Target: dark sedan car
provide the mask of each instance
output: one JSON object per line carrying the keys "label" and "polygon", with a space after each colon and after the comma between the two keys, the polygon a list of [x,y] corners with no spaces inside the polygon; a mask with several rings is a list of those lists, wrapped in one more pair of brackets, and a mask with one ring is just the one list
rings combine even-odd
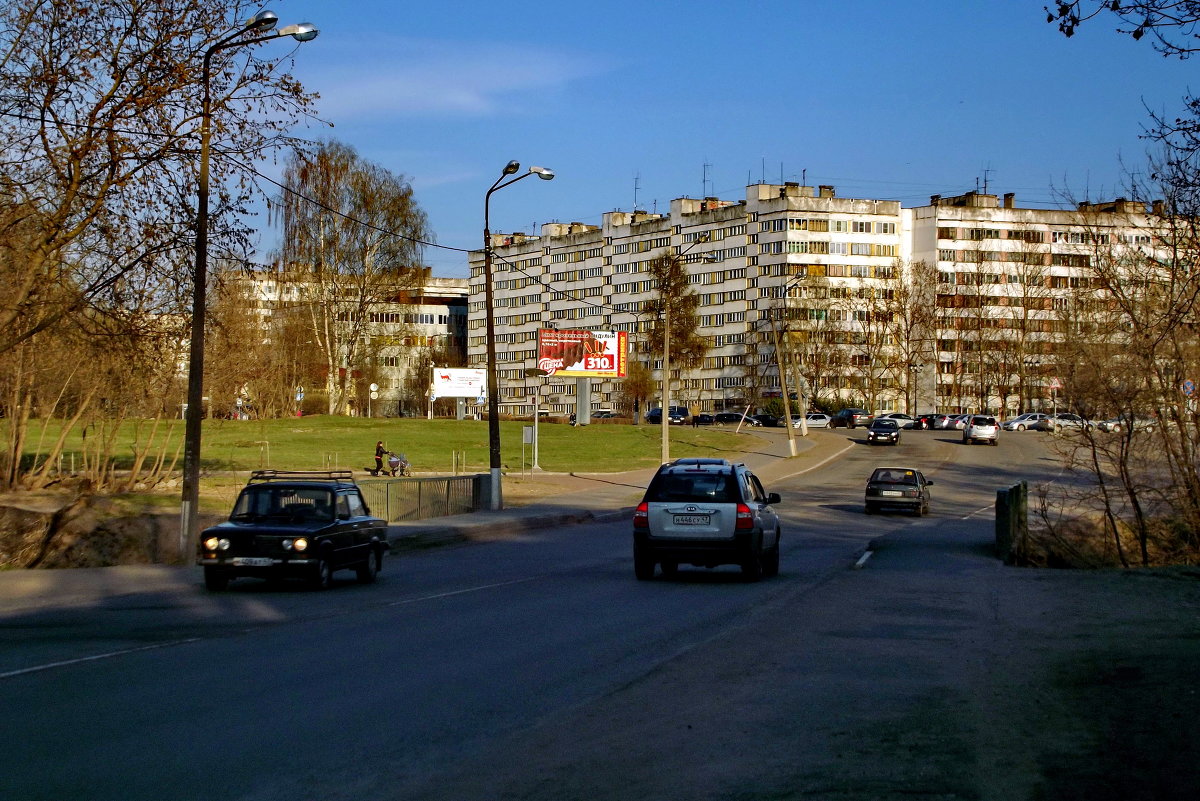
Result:
{"label": "dark sedan car", "polygon": [[729,424],[736,425],[740,423],[751,426],[762,426],[760,422],[752,417],[736,412],[721,412],[714,415],[714,422],[718,424],[727,425]]}
{"label": "dark sedan car", "polygon": [[387,550],[386,521],[372,516],[350,471],[264,471],[255,471],[239,495],[228,521],[202,531],[198,545],[198,564],[204,567],[205,584],[209,590],[225,590],[230,580],[240,577],[277,578],[288,577],[306,579],[315,589],[329,588],[335,570],[354,569],[360,582],[372,583],[382,566],[383,554]]}
{"label": "dark sedan car", "polygon": [[757,414],[750,416],[752,420],[757,420],[759,424],[764,427],[781,427],[783,422],[782,418],[769,414]]}
{"label": "dark sedan car", "polygon": [[870,514],[887,509],[898,509],[910,512],[919,516],[929,513],[931,497],[929,487],[934,483],[926,478],[919,470],[905,467],[888,467],[875,469],[868,481],[865,493],[865,513]]}
{"label": "dark sedan car", "polygon": [[839,411],[831,418],[829,428],[846,427],[852,429],[860,425],[868,425],[873,418],[870,412],[863,409],[853,408],[846,408]]}
{"label": "dark sedan car", "polygon": [[901,421],[890,418],[877,418],[869,424],[867,434],[867,443],[872,444],[883,444],[898,445],[901,437]]}

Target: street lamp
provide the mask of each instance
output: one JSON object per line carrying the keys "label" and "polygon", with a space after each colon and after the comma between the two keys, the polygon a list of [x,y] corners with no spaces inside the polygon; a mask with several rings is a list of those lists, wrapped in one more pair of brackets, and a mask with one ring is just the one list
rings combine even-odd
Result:
{"label": "street lamp", "polygon": [[[1042,363],[1040,359],[1033,357],[1027,357],[1022,360],[1022,364],[1025,369],[1022,373],[1021,378],[1021,388],[1023,396],[1026,390],[1025,378],[1028,372],[1032,371],[1036,374]],[[1033,404],[1032,391],[1030,391],[1029,408],[1032,408]],[[1024,407],[1021,411],[1028,411]],[[1024,398],[1022,398],[1022,405],[1024,402]]]}
{"label": "street lamp", "polygon": [[[203,370],[207,269],[210,131],[212,108],[210,80],[212,56],[220,50],[251,45],[269,40],[290,36],[300,42],[310,41],[318,35],[318,29],[310,23],[293,24],[277,30],[272,30],[278,20],[277,14],[265,10],[256,14],[244,25],[207,48],[203,57],[201,81],[203,93],[200,135],[201,139],[197,216],[195,226],[195,257],[185,430],[180,542],[181,557],[186,558],[197,535],[201,432],[203,409]],[[252,34],[251,38],[240,38],[246,34]]]}
{"label": "street lamp", "polygon": [[486,340],[486,361],[489,422],[488,431],[489,441],[490,489],[489,509],[496,510],[503,508],[501,493],[501,464],[499,418],[499,396],[493,303],[491,234],[490,229],[490,198],[493,193],[535,174],[543,180],[551,180],[556,176],[553,171],[544,167],[530,166],[527,172],[514,178],[508,178],[520,169],[520,163],[513,159],[504,167],[500,176],[485,193],[484,261]]}
{"label": "street lamp", "polygon": [[922,363],[912,363],[907,366],[910,372],[910,382],[911,390],[908,402],[912,404],[909,411],[914,417],[917,416],[917,409],[919,406],[919,383],[920,373],[924,366]]}
{"label": "street lamp", "polygon": [[[663,333],[663,359],[661,389],[662,396],[660,421],[661,427],[661,460],[663,464],[670,461],[669,451],[670,373],[670,300],[662,296]],[[710,241],[712,232],[704,231],[688,248],[671,255],[673,259],[680,260],[695,247],[700,244]],[[705,258],[712,259],[711,254]],[[660,287],[660,295],[664,294]]]}

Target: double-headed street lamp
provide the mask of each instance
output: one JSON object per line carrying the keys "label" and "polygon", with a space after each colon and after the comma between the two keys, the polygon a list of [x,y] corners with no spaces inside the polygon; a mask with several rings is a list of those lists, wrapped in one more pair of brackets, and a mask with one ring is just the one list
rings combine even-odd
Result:
{"label": "double-headed street lamp", "polygon": [[501,462],[499,416],[499,390],[497,368],[493,299],[492,273],[492,250],[490,226],[490,198],[493,193],[535,174],[543,180],[551,180],[556,176],[553,171],[544,167],[530,166],[527,172],[514,178],[508,178],[520,170],[520,162],[513,160],[504,167],[500,176],[485,194],[484,261],[486,340],[486,363],[489,424],[488,428],[489,442],[490,492],[489,509],[496,510],[503,508],[501,493]]}
{"label": "double-headed street lamp", "polygon": [[207,269],[210,133],[212,109],[210,80],[212,56],[221,50],[249,45],[289,36],[300,42],[310,41],[318,35],[318,29],[310,23],[295,24],[274,30],[279,18],[273,12],[265,10],[256,14],[242,27],[209,46],[204,53],[201,78],[203,93],[200,135],[201,141],[197,215],[195,230],[195,256],[185,432],[180,542],[181,556],[186,559],[197,534],[200,463],[201,425],[203,414],[203,372]]}

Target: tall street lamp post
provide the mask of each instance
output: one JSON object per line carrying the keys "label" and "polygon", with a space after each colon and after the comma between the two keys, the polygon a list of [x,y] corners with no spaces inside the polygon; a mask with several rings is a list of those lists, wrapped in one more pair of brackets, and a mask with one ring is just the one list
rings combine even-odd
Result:
{"label": "tall street lamp post", "polygon": [[[256,14],[242,27],[209,46],[204,53],[201,78],[203,93],[200,135],[201,139],[197,216],[195,226],[195,254],[185,430],[180,542],[181,557],[187,558],[198,532],[198,504],[200,465],[201,423],[203,415],[203,369],[206,302],[209,189],[209,162],[212,106],[210,82],[212,56],[221,50],[247,46],[274,39],[290,36],[301,43],[317,37],[318,29],[310,23],[293,24],[274,31],[278,18],[273,12],[264,10]],[[249,33],[251,38],[240,38]]]}
{"label": "tall street lamp post", "polygon": [[544,167],[530,166],[527,172],[514,178],[508,178],[520,169],[520,162],[513,160],[504,167],[500,176],[485,194],[484,260],[487,388],[489,421],[490,509],[497,510],[503,508],[501,493],[501,462],[499,416],[499,397],[493,303],[492,268],[492,251],[490,225],[490,199],[493,193],[535,174],[543,180],[551,180],[556,176],[553,171]]}

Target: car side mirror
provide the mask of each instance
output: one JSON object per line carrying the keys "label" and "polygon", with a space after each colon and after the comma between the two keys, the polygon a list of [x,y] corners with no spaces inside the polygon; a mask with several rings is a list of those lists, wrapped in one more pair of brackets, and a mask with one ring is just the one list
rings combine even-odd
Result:
{"label": "car side mirror", "polygon": [[768,504],[777,504],[781,502],[781,496],[777,493],[773,492],[768,494],[766,502]]}
{"label": "car side mirror", "polygon": [[933,485],[935,483],[931,480],[926,480],[926,485],[929,486]]}

